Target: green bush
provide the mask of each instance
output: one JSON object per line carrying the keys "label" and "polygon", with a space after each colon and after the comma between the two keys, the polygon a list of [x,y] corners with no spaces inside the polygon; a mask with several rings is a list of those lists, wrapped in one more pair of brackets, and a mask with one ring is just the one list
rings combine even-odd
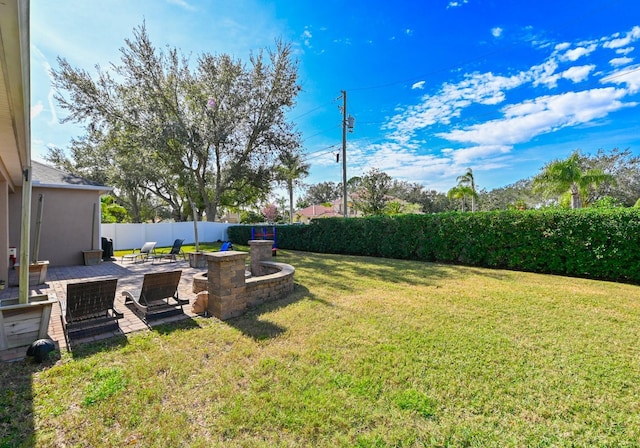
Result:
{"label": "green bush", "polygon": [[232,243],[243,245],[247,245],[247,243],[251,238],[251,231],[252,227],[247,225],[230,226],[227,231],[229,238]]}
{"label": "green bush", "polygon": [[[611,208],[607,209],[498,211],[492,212],[462,213],[457,212],[423,215],[406,215],[360,218],[334,218],[313,220],[310,225],[288,225],[276,226],[278,248],[327,253],[359,255],[403,259],[409,259],[528,271],[618,281],[640,282],[640,209]],[[246,244],[251,237],[251,226],[235,226],[228,229],[233,243]]]}

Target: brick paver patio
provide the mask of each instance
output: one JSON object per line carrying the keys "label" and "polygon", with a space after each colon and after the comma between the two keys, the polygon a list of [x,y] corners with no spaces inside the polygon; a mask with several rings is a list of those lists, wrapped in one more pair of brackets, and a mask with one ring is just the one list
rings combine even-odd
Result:
{"label": "brick paver patio", "polygon": [[[149,327],[125,305],[122,291],[135,291],[141,289],[144,273],[178,270],[182,271],[179,287],[179,298],[184,299],[189,299],[190,304],[183,306],[184,313],[155,321],[152,325],[158,325],[177,320],[195,317],[191,310],[191,304],[195,299],[195,295],[192,291],[192,279],[194,274],[203,272],[207,269],[190,268],[188,261],[179,260],[175,262],[153,263],[149,261],[142,263],[123,262],[117,261],[106,261],[94,266],[80,266],[48,267],[47,280],[44,284],[30,287],[30,294],[55,294],[59,302],[65,300],[67,283],[72,283],[114,277],[118,279],[115,308],[124,314],[123,318],[119,320],[119,331],[102,334],[80,340],[74,340],[74,344],[88,342],[133,332],[147,330]],[[49,327],[49,336],[63,350],[67,349],[61,319],[61,308],[59,303],[53,306]],[[10,271],[8,287],[0,291],[0,299],[18,297],[17,276],[15,271]],[[23,358],[27,350],[23,348],[6,351],[0,354],[0,361]]]}

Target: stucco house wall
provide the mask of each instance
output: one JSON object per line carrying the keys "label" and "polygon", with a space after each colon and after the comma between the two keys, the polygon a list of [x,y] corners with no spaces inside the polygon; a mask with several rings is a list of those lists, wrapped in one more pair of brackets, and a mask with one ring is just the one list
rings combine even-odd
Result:
{"label": "stucco house wall", "polygon": [[[7,212],[8,213],[0,213],[0,255],[3,251],[8,254],[7,248],[10,246],[9,241],[9,223],[11,214]],[[9,211],[9,183],[3,175],[2,170],[0,170],[0,211]],[[0,256],[0,280],[7,281],[8,277],[9,259],[8,261],[8,256]]]}
{"label": "stucco house wall", "polygon": [[[40,195],[43,195],[43,209],[38,260],[49,260],[51,266],[80,265],[84,263],[82,251],[94,248],[99,250],[100,246],[99,236],[100,194],[94,190],[88,190],[57,188],[33,188],[32,189],[31,232],[31,250],[34,247],[38,204]],[[9,207],[16,212],[10,214],[10,221],[9,243],[20,251],[20,221],[21,193],[19,188],[16,194],[9,194],[10,202]],[[97,208],[95,225],[96,230],[92,239],[93,213],[95,203]]]}

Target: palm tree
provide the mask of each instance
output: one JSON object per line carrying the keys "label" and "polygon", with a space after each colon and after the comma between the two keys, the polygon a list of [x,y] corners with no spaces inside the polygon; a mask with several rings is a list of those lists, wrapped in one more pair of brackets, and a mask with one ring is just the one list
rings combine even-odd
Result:
{"label": "palm tree", "polygon": [[310,165],[303,162],[301,155],[297,153],[288,151],[283,151],[279,157],[280,165],[276,167],[276,173],[275,178],[277,182],[284,185],[287,190],[289,197],[289,222],[293,223],[293,192],[295,187],[301,185],[301,179],[309,175],[309,169]]}
{"label": "palm tree", "polygon": [[468,167],[465,174],[457,177],[456,181],[458,182],[459,186],[464,186],[468,187],[472,190],[473,194],[471,194],[471,211],[475,213],[475,198],[477,197],[476,190],[475,181],[472,169]]}
{"label": "palm tree", "polygon": [[575,151],[565,160],[555,160],[546,165],[542,170],[533,180],[534,191],[541,192],[546,195],[560,195],[569,193],[571,197],[571,209],[582,208],[587,203],[585,199],[590,189],[598,186],[603,183],[607,182],[615,184],[615,178],[600,169],[591,169],[584,172],[580,164],[580,158],[579,151]]}
{"label": "palm tree", "polygon": [[461,211],[464,212],[465,210],[465,205],[466,197],[470,196],[473,199],[477,194],[471,187],[464,185],[460,184],[448,190],[447,196],[451,199],[457,199],[461,200]]}

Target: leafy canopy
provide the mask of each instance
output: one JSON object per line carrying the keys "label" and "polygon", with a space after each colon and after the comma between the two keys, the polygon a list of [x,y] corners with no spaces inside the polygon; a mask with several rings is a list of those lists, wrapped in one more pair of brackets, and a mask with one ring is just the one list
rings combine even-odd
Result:
{"label": "leafy canopy", "polygon": [[297,83],[297,64],[293,58],[291,45],[278,41],[274,50],[261,50],[251,56],[246,64],[227,55],[201,54],[194,65],[175,48],[160,50],[153,45],[143,24],[134,30],[133,39],[126,39],[119,64],[112,64],[108,72],[97,67],[97,76],[73,67],[63,58],[58,59],[59,68],[52,71],[57,102],[69,115],[63,119],[84,126],[85,134],[72,142],[72,162],[57,150],[49,158],[68,169],[73,168],[90,178],[101,177],[105,183],[115,187],[114,193],[120,203],[126,207],[134,220],[143,220],[143,207],[163,205],[170,208],[176,220],[187,219],[191,203],[195,206],[197,216],[206,215],[208,220],[215,220],[220,207],[237,207],[265,198],[269,191],[278,155],[283,152],[294,153],[300,146],[300,135],[285,117],[286,111],[293,107],[300,88]]}

